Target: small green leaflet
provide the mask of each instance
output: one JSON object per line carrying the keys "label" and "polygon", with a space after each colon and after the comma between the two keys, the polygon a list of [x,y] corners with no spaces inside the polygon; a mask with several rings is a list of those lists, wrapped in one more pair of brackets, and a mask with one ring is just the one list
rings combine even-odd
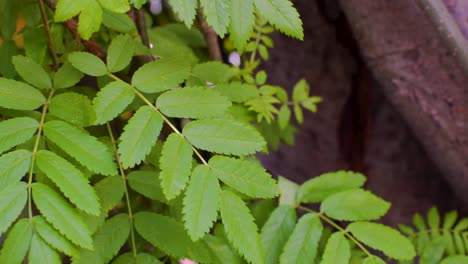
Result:
{"label": "small green leaflet", "polygon": [[220,210],[221,216],[226,232],[227,237],[236,250],[248,261],[252,263],[264,263],[264,256],[259,234],[253,218],[248,208],[242,200],[235,194],[229,191],[223,191],[221,195]]}
{"label": "small green leaflet", "polygon": [[288,105],[284,104],[286,105],[282,105],[279,111],[278,116],[278,121],[279,125],[282,130],[286,129],[286,127],[290,124],[291,112],[291,111]]}
{"label": "small green leaflet", "polygon": [[70,62],[69,63],[68,61],[63,64],[55,74],[53,78],[54,86],[55,89],[62,89],[70,87],[74,85],[79,82],[84,75],[83,73],[72,66]]}
{"label": "small green leaflet", "polygon": [[305,100],[308,98],[310,90],[310,86],[309,85],[305,79],[301,79],[300,81],[296,83],[293,89],[293,102],[296,103],[300,103],[300,102]]}
{"label": "small green leaflet", "polygon": [[27,173],[30,165],[32,153],[27,150],[23,150],[19,149],[21,150],[16,150],[5,154],[0,157],[0,168],[2,168],[0,171],[0,191],[4,189],[11,184],[15,183],[20,181],[23,176]]}
{"label": "small green leaflet", "polygon": [[86,52],[74,52],[68,55],[68,60],[75,68],[88,75],[93,76],[102,76],[107,74],[107,68],[103,61],[98,57],[90,53]]}
{"label": "small green leaflet", "polygon": [[348,264],[351,256],[351,251],[349,243],[341,232],[334,232],[328,239],[322,258],[321,264]]}
{"label": "small green leaflet", "polygon": [[33,227],[31,223],[28,218],[23,218],[16,223],[11,230],[5,240],[3,244],[2,250],[0,252],[0,263],[23,263],[23,260],[26,255],[28,251],[30,246],[30,242],[33,235]]}
{"label": "small green leaflet", "polygon": [[440,264],[459,264],[468,263],[468,256],[458,255],[454,255],[456,256],[451,256],[444,259]]}
{"label": "small green leaflet", "polygon": [[245,83],[237,82],[233,82],[231,83],[221,83],[216,85],[215,90],[226,97],[233,102],[238,103],[243,103],[260,95],[255,85]]}
{"label": "small green leaflet", "polygon": [[125,188],[121,178],[119,177],[108,177],[103,179],[99,182],[95,184],[94,188],[101,202],[102,211],[103,210],[106,212],[110,210],[116,206],[122,198],[124,196]]}
{"label": "small green leaflet", "polygon": [[213,84],[224,83],[230,80],[236,74],[235,70],[228,65],[217,61],[213,61],[209,62],[198,64],[194,67],[192,71],[192,75],[203,81],[213,83]]}
{"label": "small green leaflet", "polygon": [[50,245],[57,250],[70,256],[74,257],[78,256],[78,248],[65,238],[55,229],[41,216],[34,216],[33,221],[35,230],[41,237],[45,241]]}
{"label": "small green leaflet", "polygon": [[213,255],[213,263],[221,263],[238,264],[245,263],[242,259],[227,242],[224,234],[215,236],[208,234],[204,236],[203,241],[210,249]]}
{"label": "small green leaflet", "polygon": [[[102,23],[107,27],[118,32],[132,34],[136,32],[136,27],[133,21],[127,14],[123,13],[118,13],[112,12],[106,9],[103,9],[103,19]],[[147,48],[144,45],[143,48]]]}
{"label": "small green leaflet", "polygon": [[169,4],[170,4],[174,11],[178,15],[179,19],[183,21],[187,27],[187,29],[191,27],[195,18],[196,12],[196,10],[198,6],[198,1],[194,0],[186,0],[182,1],[174,0],[168,0]]}
{"label": "small green leaflet", "polygon": [[26,204],[27,198],[27,187],[26,183],[22,182],[18,182],[18,183],[10,185],[6,188],[0,191],[0,236],[7,230],[14,220],[19,216],[23,209]]}
{"label": "small green leaflet", "polygon": [[118,13],[125,13],[130,10],[130,5],[128,0],[97,0],[101,6],[113,12]]}
{"label": "small green leaflet", "polygon": [[[376,256],[371,256],[366,258],[365,258],[363,262],[363,264],[385,264],[387,263],[380,258]],[[459,264],[461,263],[456,263]]]}
{"label": "small green leaflet", "polygon": [[255,5],[257,9],[262,15],[266,19],[276,28],[283,33],[290,36],[298,39],[303,40],[304,36],[301,19],[297,11],[293,6],[290,0],[254,0]]}
{"label": "small green leaflet", "polygon": [[226,34],[227,28],[230,22],[230,14],[231,16],[230,10],[231,0],[200,0],[200,3],[203,9],[203,12],[209,25],[210,25],[221,38]]}
{"label": "small green leaflet", "polygon": [[146,0],[130,0],[130,2],[135,8],[139,9],[148,1]]}
{"label": "small green leaflet", "polygon": [[215,117],[223,115],[231,105],[231,102],[225,97],[218,94],[211,89],[200,87],[185,87],[187,88],[176,89],[168,91],[159,96],[156,102],[156,105],[164,115],[171,117],[186,118],[190,118],[194,119],[203,118]]}
{"label": "small green leaflet", "polygon": [[132,171],[127,177],[128,183],[131,188],[135,191],[153,200],[156,200],[167,203],[167,200],[163,193],[163,192],[159,178],[159,172],[150,170],[142,170],[140,171]]}
{"label": "small green leaflet", "polygon": [[17,117],[0,122],[0,153],[3,153],[11,148],[23,143],[30,139],[36,132],[39,126],[38,121],[32,118],[28,117]]}
{"label": "small green leaflet", "polygon": [[61,260],[59,254],[52,248],[36,233],[32,236],[28,259],[28,263],[33,264],[40,264],[44,263],[51,264],[60,264]]}
{"label": "small green leaflet", "polygon": [[175,133],[171,133],[163,145],[160,160],[160,166],[161,172],[159,176],[161,181],[161,186],[166,198],[170,200],[178,196],[183,189],[184,189],[189,178],[192,167],[192,156],[193,152],[192,147],[181,135]]}
{"label": "small green leaflet", "polygon": [[32,188],[33,200],[39,210],[47,221],[51,223],[58,231],[75,244],[81,247],[91,249],[93,248],[93,243],[86,225],[76,211],[67,201],[51,188],[41,183],[33,183]]}
{"label": "small green leaflet", "polygon": [[75,264],[84,263],[82,264],[95,263],[108,263],[118,252],[127,240],[130,232],[130,225],[129,216],[126,214],[118,214],[105,222],[97,232],[93,235],[94,245],[95,245],[93,250],[85,249],[81,249],[79,259],[73,262]]}
{"label": "small green leaflet", "polygon": [[14,65],[16,70],[23,79],[30,84],[38,88],[45,89],[49,89],[52,87],[52,83],[50,77],[41,65],[40,65],[31,59],[21,55],[18,55],[13,57],[12,61]]}
{"label": "small green leaflet", "polygon": [[98,31],[102,21],[102,9],[100,5],[94,0],[83,0],[79,1],[69,0],[59,0],[57,4],[54,18],[56,22],[62,22],[67,20],[79,14],[78,34],[84,39],[88,40],[94,32]]}
{"label": "small green leaflet", "polygon": [[115,175],[117,172],[117,168],[114,162],[114,158],[109,149],[102,143],[93,136],[89,135],[86,131],[81,130],[65,122],[57,120],[55,120],[44,123],[44,135],[50,140],[83,165],[95,172],[104,175]]}
{"label": "small green leaflet", "polygon": [[416,254],[413,245],[409,240],[396,230],[378,223],[366,222],[355,222],[348,225],[347,230],[357,239],[370,247],[382,251],[386,255],[392,258],[400,260],[412,260]]}
{"label": "small green leaflet", "polygon": [[376,220],[385,215],[390,208],[390,203],[376,196],[370,192],[360,189],[355,189],[341,192],[330,196],[323,201],[320,208],[321,212],[334,219],[343,221],[353,221]]}
{"label": "small green leaflet", "polygon": [[322,234],[323,227],[321,222],[317,214],[311,213],[302,216],[298,222],[292,234],[289,238],[280,257],[280,264],[293,263],[307,263],[315,259],[317,251],[319,241]]}
{"label": "small green leaflet", "polygon": [[162,264],[155,256],[145,253],[139,253],[135,259],[132,253],[126,253],[121,255],[112,262],[112,264]]}
{"label": "small green leaflet", "polygon": [[285,205],[281,205],[274,210],[271,214],[267,221],[264,225],[261,232],[261,237],[262,241],[263,249],[265,253],[265,264],[274,264],[279,262],[279,258],[283,248],[294,229],[296,222],[296,213],[294,207],[289,206]]}
{"label": "small green leaflet", "polygon": [[132,85],[136,87],[139,90],[146,93],[152,93],[161,92],[176,87],[186,79],[190,74],[191,67],[189,61],[179,58],[173,58],[161,59],[145,64],[136,71],[132,78]]}
{"label": "small green leaflet", "polygon": [[141,162],[151,150],[152,147],[155,143],[159,135],[162,128],[163,120],[161,114],[148,106],[142,106],[128,122],[124,129],[124,131],[120,137],[120,142],[118,146],[118,151],[120,155],[120,159],[124,168],[129,168]]}
{"label": "small green leaflet", "polygon": [[90,99],[86,96],[78,93],[69,92],[65,93],[59,94],[53,97],[51,102],[49,106],[49,113],[52,115],[79,127],[85,127],[93,124],[96,118],[96,114],[92,106]]}
{"label": "small green leaflet", "polygon": [[55,183],[68,199],[80,209],[85,212],[95,215],[99,215],[100,209],[98,198],[94,190],[80,170],[63,158],[50,151],[45,150],[41,150],[36,153],[36,164],[41,171],[45,173],[47,177]]}
{"label": "small green leaflet", "polygon": [[288,205],[294,207],[296,207],[298,203],[296,199],[296,196],[297,190],[299,186],[298,184],[284,177],[280,176],[278,176],[278,185],[280,189],[280,192],[279,205]]}
{"label": "small green leaflet", "polygon": [[342,191],[360,188],[365,184],[366,178],[362,174],[349,171],[338,171],[323,174],[307,181],[300,186],[298,190],[298,200],[303,203],[314,203],[323,201],[324,199],[333,194],[338,193]]}
{"label": "small green leaflet", "polygon": [[125,108],[135,99],[135,94],[131,86],[124,82],[116,81],[108,84],[99,91],[96,96],[93,100],[92,104],[97,117],[95,123],[96,125],[103,124],[111,120],[116,117],[125,110]]}
{"label": "small green leaflet", "polygon": [[0,77],[0,107],[11,109],[22,110],[33,110],[39,107],[45,103],[46,99],[42,93],[35,88],[25,83],[13,80]]}
{"label": "small green leaflet", "polygon": [[57,3],[55,14],[55,22],[62,22],[72,18],[73,17],[79,14],[84,7],[92,0],[79,1],[69,0],[58,0]]}
{"label": "small green leaflet", "polygon": [[183,214],[184,223],[189,235],[193,241],[195,241],[201,238],[209,231],[217,217],[218,206],[220,199],[221,188],[218,181],[215,176],[213,176],[209,168],[204,165],[199,165],[194,170],[189,183],[183,203],[184,203]]}
{"label": "small green leaflet", "polygon": [[208,161],[214,175],[226,184],[237,191],[247,195],[253,198],[271,198],[276,197],[279,193],[278,185],[259,163],[246,160],[240,160],[233,158],[221,156],[215,156]]}
{"label": "small green leaflet", "polygon": [[109,46],[108,50],[107,59],[107,67],[110,72],[117,72],[122,70],[129,65],[133,56],[135,48],[135,43],[131,37],[127,35],[119,35],[113,39]]}
{"label": "small green leaflet", "polygon": [[258,131],[250,125],[232,120],[226,119],[212,119],[208,120],[201,120],[193,121],[184,127],[183,133],[194,146],[201,149],[217,153],[239,155],[245,155],[252,154],[263,149],[266,143],[265,141]]}
{"label": "small green leaflet", "polygon": [[242,51],[250,38],[255,24],[255,14],[254,9],[253,0],[232,0],[231,5],[231,21],[229,30],[234,44],[238,51]]}

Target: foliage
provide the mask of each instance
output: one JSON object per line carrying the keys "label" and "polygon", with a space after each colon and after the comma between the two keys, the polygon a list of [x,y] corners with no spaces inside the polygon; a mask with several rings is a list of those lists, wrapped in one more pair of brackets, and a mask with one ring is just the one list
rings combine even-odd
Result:
{"label": "foliage", "polygon": [[[70,261],[76,263],[172,263],[185,257],[201,263],[347,263],[359,256],[362,263],[383,263],[374,250],[399,261],[411,261],[418,252],[422,259],[440,259],[445,251],[449,256],[444,263],[457,263],[465,252],[467,222],[465,218],[455,225],[457,215],[447,214],[440,233],[438,213],[431,211],[429,216],[430,236],[425,233],[426,228],[420,216],[415,223],[420,233],[404,229],[410,240],[394,229],[371,221],[380,219],[390,208],[389,203],[362,188],[366,178],[362,174],[345,171],[331,172],[312,179],[299,186],[281,177],[277,181],[257,161],[254,154],[277,148],[280,143],[293,143],[295,129],[292,114],[299,125],[304,121],[304,109],[315,113],[321,97],[309,96],[310,88],[305,80],[298,81],[290,97],[282,87],[267,84],[267,73],[259,69],[261,62],[268,59],[273,42],[268,35],[276,29],[292,37],[303,39],[302,23],[290,0],[259,0],[167,1],[172,5],[157,17],[149,13],[142,0],[24,1],[1,0],[0,30],[1,34],[0,56],[5,63],[0,66],[0,233],[5,240],[0,253],[0,263],[22,263],[25,258],[31,263]],[[206,43],[200,29],[206,24],[241,54],[242,64],[238,66],[207,60],[207,49],[220,48]],[[15,33],[16,19],[25,20],[25,29]],[[308,203],[321,203],[319,211],[310,210]],[[339,226],[335,221],[345,221],[346,227]]]}

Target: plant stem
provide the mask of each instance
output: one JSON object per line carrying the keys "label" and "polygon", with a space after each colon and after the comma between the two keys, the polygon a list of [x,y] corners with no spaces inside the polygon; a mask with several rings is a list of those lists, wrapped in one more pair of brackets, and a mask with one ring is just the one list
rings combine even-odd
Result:
{"label": "plant stem", "polygon": [[249,61],[249,63],[253,64],[252,63],[254,62],[258,48],[258,47],[260,43],[261,37],[262,34],[260,30],[258,30],[256,35],[255,48],[253,52],[252,51]]}
{"label": "plant stem", "polygon": [[334,222],[334,221],[327,217],[323,214],[315,211],[303,206],[298,206],[297,208],[307,212],[313,213],[317,214],[320,218],[341,232],[347,237],[367,255],[370,257],[373,256],[365,247],[364,245],[357,240],[347,231]]}
{"label": "plant stem", "polygon": [[41,15],[42,22],[46,31],[48,43],[48,47],[51,55],[55,71],[56,70],[57,70],[59,65],[59,61],[55,50],[51,34],[50,27],[48,20],[48,19],[44,5],[43,0],[38,0],[38,3]]}
{"label": "plant stem", "polygon": [[32,196],[31,192],[32,188],[33,173],[34,171],[36,154],[38,149],[43,128],[45,121],[46,114],[51,100],[56,90],[52,89],[48,97],[46,102],[43,106],[41,114],[41,116],[37,133],[32,153],[31,161],[29,170],[28,175],[28,214],[30,221],[32,221],[33,214],[32,209]]}
{"label": "plant stem", "polygon": [[133,220],[133,215],[130,200],[127,183],[127,178],[124,170],[120,161],[115,138],[111,127],[109,123],[109,122],[106,123],[107,127],[108,133],[110,137],[112,145],[114,150],[114,154],[119,168],[120,175],[121,175],[124,186],[125,195],[127,208],[128,210],[129,219],[131,227],[130,232],[132,248],[132,253],[135,260],[137,258],[137,254],[135,238]]}
{"label": "plant stem", "polygon": [[203,14],[199,9],[198,14],[200,26],[200,27],[203,33],[208,49],[210,56],[211,59],[215,61],[222,61],[222,56],[221,51],[219,45],[218,38],[216,32],[210,27],[206,21],[203,16]]}

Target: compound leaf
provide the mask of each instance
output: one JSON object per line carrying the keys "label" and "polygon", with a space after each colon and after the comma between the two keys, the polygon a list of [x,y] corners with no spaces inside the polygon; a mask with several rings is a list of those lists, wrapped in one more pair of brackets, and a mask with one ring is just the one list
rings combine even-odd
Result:
{"label": "compound leaf", "polygon": [[117,72],[122,70],[129,65],[133,56],[135,48],[135,43],[131,37],[127,35],[119,35],[113,39],[109,46],[108,50],[107,59],[107,67],[110,72]]}
{"label": "compound leaf", "polygon": [[252,154],[263,149],[265,145],[265,141],[258,131],[250,125],[232,120],[213,119],[209,120],[199,120],[193,121],[184,127],[183,133],[192,144],[196,147],[205,150],[218,153],[238,155],[245,155]]}
{"label": "compound leaf", "polygon": [[183,210],[185,226],[191,239],[195,241],[201,238],[209,231],[217,217],[218,206],[220,199],[221,188],[217,179],[206,165],[199,165],[194,170],[183,201],[184,206]]}
{"label": "compound leaf", "polygon": [[70,256],[74,257],[78,256],[78,250],[76,246],[69,241],[64,237],[55,229],[41,216],[34,216],[33,221],[35,230],[41,237],[45,241],[50,245],[57,250]]}
{"label": "compound leaf", "polygon": [[45,103],[46,99],[42,93],[35,88],[25,83],[13,80],[0,77],[0,107],[19,110],[33,110],[39,107]]}
{"label": "compound leaf", "polygon": [[279,193],[279,189],[276,181],[272,179],[271,175],[267,173],[263,167],[259,164],[248,160],[241,160],[233,158],[221,156],[215,156],[210,159],[209,164],[214,175],[226,184],[237,191],[254,198],[271,198],[277,196]]}
{"label": "compound leaf", "polygon": [[349,243],[341,232],[334,232],[328,239],[322,258],[321,264],[348,264],[351,256],[351,251]]}
{"label": "compound leaf", "polygon": [[320,208],[321,212],[325,213],[330,217],[337,220],[353,221],[372,220],[380,219],[390,208],[390,203],[380,198],[368,191],[360,189],[355,189],[341,192],[330,196],[323,201]]}
{"label": "compound leaf", "polygon": [[232,0],[231,7],[231,16],[230,31],[231,37],[235,46],[239,51],[243,51],[244,48],[247,42],[250,38],[252,34],[253,28],[255,24],[255,16],[254,9],[253,0]]}
{"label": "compound leaf", "polygon": [[7,230],[12,223],[20,214],[24,208],[26,204],[28,194],[27,193],[27,185],[23,182],[19,182],[8,186],[0,192],[0,235]]}
{"label": "compound leaf", "polygon": [[172,132],[166,140],[163,146],[160,159],[160,164],[161,172],[159,176],[161,180],[161,185],[163,192],[168,200],[170,200],[174,198],[184,189],[189,178],[192,166],[192,153],[193,155],[192,146],[180,135]]}
{"label": "compound leaf", "polygon": [[250,262],[255,263],[264,263],[264,256],[260,238],[254,219],[245,203],[236,195],[229,191],[223,191],[221,195],[220,209],[222,221],[224,225],[227,237],[236,250]]}
{"label": "compound leaf", "polygon": [[96,114],[96,118],[95,125],[103,124],[111,120],[116,117],[125,110],[125,108],[135,99],[135,94],[131,86],[124,82],[116,81],[108,84],[99,91],[96,96],[93,100],[92,104]]}
{"label": "compound leaf", "polygon": [[0,263],[21,264],[28,251],[33,234],[33,227],[29,219],[23,218],[16,223],[11,230],[5,240],[3,244],[2,250],[0,252]]}
{"label": "compound leaf", "polygon": [[141,162],[151,150],[157,139],[162,128],[163,120],[161,114],[148,106],[142,106],[128,122],[120,138],[120,142],[118,146],[118,151],[120,155],[120,159],[124,168],[129,168]]}
{"label": "compound leaf", "polygon": [[95,137],[90,135],[85,131],[77,128],[65,122],[57,120],[55,120],[44,123],[44,135],[64,151],[90,170],[103,175],[116,175],[117,169],[113,156],[107,146],[100,142]]}
{"label": "compound leaf", "polygon": [[46,150],[39,150],[36,154],[36,164],[41,171],[45,173],[48,178],[54,182],[67,198],[81,210],[90,214],[98,215],[100,211],[100,206],[97,195],[85,176],[73,165],[65,159],[50,151]]}
{"label": "compound leaf", "polygon": [[75,244],[81,247],[92,249],[93,247],[93,243],[87,227],[75,209],[62,197],[56,192],[45,184],[39,183],[34,183],[32,186],[32,192],[34,201],[37,207],[42,214],[58,231]]}
{"label": "compound leaf", "polygon": [[78,93],[68,92],[69,93],[64,93],[54,96],[49,106],[49,113],[52,115],[79,127],[85,127],[93,124],[96,118],[96,114],[92,106],[90,99],[86,96]]}
{"label": "compound leaf", "polygon": [[290,0],[254,0],[257,9],[268,22],[272,24],[276,28],[287,35],[294,37],[301,40],[305,37],[304,36],[302,25],[302,22],[299,15],[297,11],[293,6]]}
{"label": "compound leaf", "polygon": [[409,240],[396,230],[381,224],[369,222],[355,222],[348,225],[347,230],[357,239],[372,248],[381,251],[388,256],[400,260],[410,260],[414,258],[416,253],[412,244]]}
{"label": "compound leaf", "polygon": [[213,90],[201,87],[188,87],[180,89],[176,89],[166,92],[158,97],[156,104],[163,114],[171,117],[186,118],[190,118],[194,119],[220,116],[224,114],[231,105],[231,102],[227,98],[216,93]]}
{"label": "compound leaf", "polygon": [[20,55],[18,55],[13,57],[12,61],[18,74],[27,82],[32,85],[38,88],[45,89],[49,89],[52,87],[52,83],[50,77],[43,67],[30,58]]}
{"label": "compound leaf", "polygon": [[4,189],[11,184],[19,182],[22,177],[26,174],[29,168],[31,160],[32,152],[25,150],[16,150],[11,152],[10,152],[0,156],[0,191]]}
{"label": "compound leaf", "polygon": [[191,27],[195,18],[196,12],[196,10],[198,6],[198,1],[191,0],[185,1],[170,0],[168,1],[171,6],[176,14],[178,15],[179,19],[183,21],[187,27],[187,29]]}
{"label": "compound leaf", "polygon": [[203,8],[203,12],[209,25],[213,28],[220,37],[224,37],[226,33],[227,28],[230,22],[230,14],[231,16],[230,10],[231,0],[201,0],[200,3]]}
{"label": "compound leaf", "polygon": [[[88,75],[93,76],[104,76],[107,72],[107,68],[103,61],[98,57],[88,52],[74,52],[68,55],[68,60],[75,68]],[[81,18],[80,21],[81,23]]]}
{"label": "compound leaf", "polygon": [[323,229],[322,223],[317,215],[313,213],[308,213],[300,218],[292,234],[289,238],[280,257],[280,263],[306,263],[310,261],[315,259],[317,251],[318,245]]}
{"label": "compound leaf", "polygon": [[59,254],[37,234],[34,234],[31,240],[30,248],[28,258],[30,264],[42,264],[40,263],[60,264],[61,260]]}

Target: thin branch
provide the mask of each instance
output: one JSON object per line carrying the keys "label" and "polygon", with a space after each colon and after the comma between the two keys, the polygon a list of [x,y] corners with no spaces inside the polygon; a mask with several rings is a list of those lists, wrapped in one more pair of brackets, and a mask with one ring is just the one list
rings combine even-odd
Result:
{"label": "thin branch", "polygon": [[134,10],[136,17],[136,23],[137,29],[141,38],[142,42],[146,47],[151,48],[147,29],[143,11],[142,9],[134,9]]}
{"label": "thin branch", "polygon": [[59,62],[56,51],[55,50],[51,34],[50,26],[48,20],[48,19],[44,5],[44,4],[42,0],[38,0],[39,10],[40,8],[41,17],[43,24],[47,34],[48,46],[52,58],[54,69],[57,70],[59,66]]}
{"label": "thin branch", "polygon": [[202,30],[209,52],[211,60],[220,61],[222,61],[222,56],[221,51],[218,40],[218,37],[216,33],[213,29],[213,28],[209,26],[204,17],[202,12],[200,11],[199,10],[198,15],[199,21],[201,30]]}

